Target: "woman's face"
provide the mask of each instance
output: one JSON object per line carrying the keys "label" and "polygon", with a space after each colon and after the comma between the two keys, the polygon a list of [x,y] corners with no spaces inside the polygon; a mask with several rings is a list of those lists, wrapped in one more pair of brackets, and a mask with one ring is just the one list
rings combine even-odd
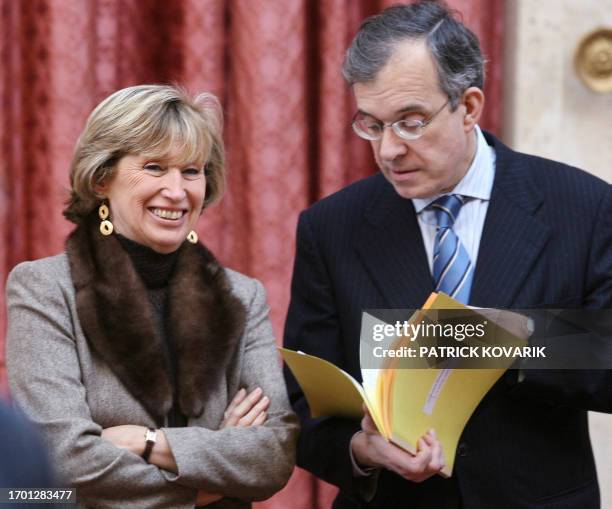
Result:
{"label": "woman's face", "polygon": [[115,231],[132,240],[146,246],[160,253],[169,253],[178,249],[198,220],[204,203],[206,184],[203,166],[194,164],[177,166],[178,155],[173,153],[162,160],[153,160],[147,157],[136,155],[126,155],[118,161],[114,174],[109,183],[101,185],[99,192],[105,195],[109,203],[110,215]]}

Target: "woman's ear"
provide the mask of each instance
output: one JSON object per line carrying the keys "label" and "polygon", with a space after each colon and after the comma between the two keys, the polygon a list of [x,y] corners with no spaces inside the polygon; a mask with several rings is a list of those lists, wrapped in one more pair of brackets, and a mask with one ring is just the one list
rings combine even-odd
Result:
{"label": "woman's ear", "polygon": [[97,171],[97,174],[94,178],[93,190],[97,198],[103,199],[107,197],[110,182],[111,178],[111,168],[103,167]]}
{"label": "woman's ear", "polygon": [[107,197],[108,191],[119,157],[114,155],[95,170],[93,178],[93,185],[92,187],[95,194],[98,198],[103,199]]}
{"label": "woman's ear", "polygon": [[108,185],[105,183],[98,183],[93,186],[93,189],[95,194],[98,198],[102,199],[106,198],[106,196],[108,189]]}

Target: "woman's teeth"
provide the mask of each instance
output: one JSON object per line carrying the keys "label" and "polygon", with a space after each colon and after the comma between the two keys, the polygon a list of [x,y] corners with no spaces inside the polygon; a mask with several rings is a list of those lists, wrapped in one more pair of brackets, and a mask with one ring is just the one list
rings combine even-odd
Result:
{"label": "woman's teeth", "polygon": [[151,211],[157,216],[166,219],[176,220],[182,217],[183,215],[183,211],[178,211],[174,210],[174,211],[164,209],[156,208]]}

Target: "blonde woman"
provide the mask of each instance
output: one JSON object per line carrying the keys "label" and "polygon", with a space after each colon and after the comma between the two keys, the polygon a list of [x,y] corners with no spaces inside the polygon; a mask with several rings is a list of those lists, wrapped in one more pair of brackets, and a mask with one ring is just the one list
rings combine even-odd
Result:
{"label": "blonde woman", "polygon": [[82,507],[137,508],[250,507],[250,501],[269,497],[286,483],[293,469],[297,423],[289,408],[278,363],[264,290],[259,282],[223,267],[197,239],[194,228],[203,210],[223,194],[224,164],[219,107],[215,97],[206,94],[194,99],[176,87],[148,85],[122,89],[104,100],[91,114],[77,144],[71,170],[71,198],[63,214],[78,226],[66,242],[66,254],[18,265],[9,276],[7,295],[8,309],[7,364],[10,386],[15,401],[42,431],[63,484],[74,487]]}

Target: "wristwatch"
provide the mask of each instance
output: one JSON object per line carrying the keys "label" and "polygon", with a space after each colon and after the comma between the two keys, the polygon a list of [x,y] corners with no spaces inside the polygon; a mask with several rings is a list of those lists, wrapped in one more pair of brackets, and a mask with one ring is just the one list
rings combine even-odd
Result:
{"label": "wristwatch", "polygon": [[157,438],[157,431],[152,428],[147,428],[144,435],[145,441],[145,448],[142,455],[143,459],[148,462],[150,456],[154,445],[155,445]]}

